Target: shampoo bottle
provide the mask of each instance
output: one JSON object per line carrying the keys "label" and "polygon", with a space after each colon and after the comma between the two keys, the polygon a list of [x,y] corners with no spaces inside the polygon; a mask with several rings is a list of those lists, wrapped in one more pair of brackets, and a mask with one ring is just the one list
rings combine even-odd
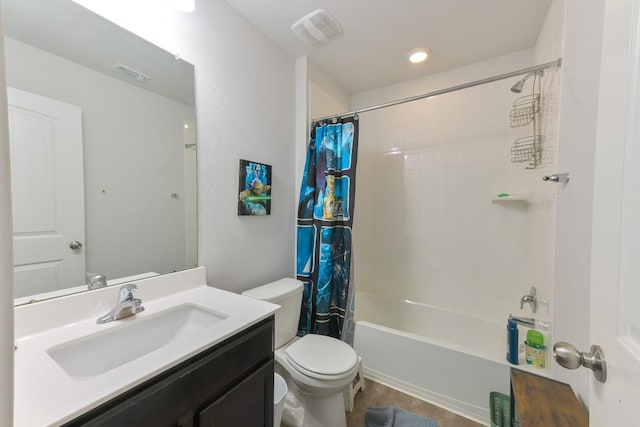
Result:
{"label": "shampoo bottle", "polygon": [[508,362],[517,366],[518,362],[519,351],[518,330],[517,323],[513,320],[509,318],[507,326],[507,347],[506,358]]}

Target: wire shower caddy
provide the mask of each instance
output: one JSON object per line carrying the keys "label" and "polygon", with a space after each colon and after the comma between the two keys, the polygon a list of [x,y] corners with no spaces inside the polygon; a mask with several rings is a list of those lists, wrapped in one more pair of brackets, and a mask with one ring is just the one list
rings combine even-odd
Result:
{"label": "wire shower caddy", "polygon": [[525,169],[534,169],[541,165],[543,148],[542,145],[542,138],[538,131],[538,119],[540,112],[540,80],[543,72],[539,72],[534,75],[533,90],[531,95],[522,96],[516,99],[509,114],[511,128],[518,128],[530,125],[532,126],[532,135],[516,139],[510,150],[511,158],[511,163],[528,163]]}
{"label": "wire shower caddy", "polygon": [[513,107],[510,113],[510,127],[514,128],[526,126],[533,122],[537,113],[540,111],[540,94],[533,94],[531,95],[524,96],[517,98],[514,102]]}

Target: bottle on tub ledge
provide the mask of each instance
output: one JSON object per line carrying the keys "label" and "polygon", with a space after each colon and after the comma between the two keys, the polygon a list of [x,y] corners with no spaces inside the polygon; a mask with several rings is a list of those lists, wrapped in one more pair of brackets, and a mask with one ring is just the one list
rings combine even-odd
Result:
{"label": "bottle on tub ledge", "polygon": [[533,367],[542,369],[546,367],[546,349],[544,335],[539,331],[530,328],[527,332],[527,337],[525,343],[525,355],[526,364]]}
{"label": "bottle on tub ledge", "polygon": [[544,368],[546,365],[546,351],[544,335],[540,330],[549,330],[550,323],[532,318],[517,317],[510,314],[508,319],[507,328],[507,347],[506,358],[508,362],[515,365],[519,365],[519,359],[520,347],[518,325],[521,325],[529,329],[527,333],[527,339],[524,343],[525,355],[525,359],[527,364],[537,368]]}
{"label": "bottle on tub ledge", "polygon": [[519,353],[518,334],[518,323],[509,315],[507,326],[507,347],[506,358],[509,363],[516,365],[518,365]]}

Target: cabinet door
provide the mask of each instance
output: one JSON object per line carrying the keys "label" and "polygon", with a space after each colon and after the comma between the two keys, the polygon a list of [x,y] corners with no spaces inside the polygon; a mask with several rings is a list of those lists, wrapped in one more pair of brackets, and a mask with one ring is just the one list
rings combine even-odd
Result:
{"label": "cabinet door", "polygon": [[199,427],[225,427],[232,426],[255,427],[273,427],[273,361],[272,360],[199,413]]}

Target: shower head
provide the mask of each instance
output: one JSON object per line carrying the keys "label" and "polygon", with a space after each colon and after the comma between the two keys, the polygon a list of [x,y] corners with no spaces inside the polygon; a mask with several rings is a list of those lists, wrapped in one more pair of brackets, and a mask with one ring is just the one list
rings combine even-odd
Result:
{"label": "shower head", "polygon": [[538,73],[533,72],[528,74],[523,78],[514,84],[510,89],[512,92],[516,93],[520,93],[522,92],[525,81],[532,76],[534,76]]}

